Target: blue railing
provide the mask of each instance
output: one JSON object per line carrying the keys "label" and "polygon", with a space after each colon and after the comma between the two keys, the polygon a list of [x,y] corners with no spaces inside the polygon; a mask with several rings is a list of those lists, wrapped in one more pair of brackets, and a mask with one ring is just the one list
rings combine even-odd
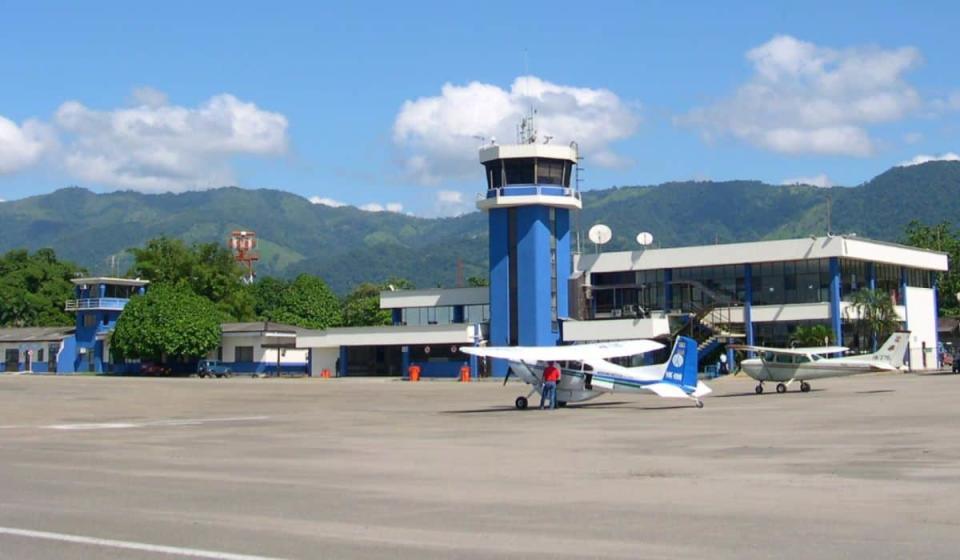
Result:
{"label": "blue railing", "polygon": [[65,311],[96,310],[102,309],[115,310],[123,310],[129,299],[124,298],[87,298],[83,299],[66,300]]}

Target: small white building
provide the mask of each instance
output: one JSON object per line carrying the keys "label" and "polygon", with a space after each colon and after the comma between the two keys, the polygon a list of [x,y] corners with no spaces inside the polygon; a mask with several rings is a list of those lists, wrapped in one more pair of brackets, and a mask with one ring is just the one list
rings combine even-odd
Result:
{"label": "small white building", "polygon": [[246,323],[225,323],[221,325],[221,346],[207,355],[207,359],[221,361],[228,365],[234,374],[264,374],[291,373],[310,374],[310,350],[297,348],[297,339],[305,330],[294,326],[270,322],[248,322]]}

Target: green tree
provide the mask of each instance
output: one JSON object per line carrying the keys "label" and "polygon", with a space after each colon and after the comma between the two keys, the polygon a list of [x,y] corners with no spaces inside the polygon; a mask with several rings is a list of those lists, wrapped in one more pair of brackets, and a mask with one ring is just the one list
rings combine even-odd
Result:
{"label": "green tree", "polygon": [[486,277],[472,276],[467,279],[468,286],[473,287],[484,287],[489,286],[489,281]]}
{"label": "green tree", "polygon": [[271,320],[312,329],[323,329],[340,325],[341,319],[340,302],[324,281],[318,277],[306,274],[301,274],[289,284],[283,292],[279,306],[272,315]]}
{"label": "green tree", "polygon": [[849,307],[845,310],[848,319],[853,319],[860,339],[861,351],[871,346],[870,339],[883,340],[895,331],[900,325],[900,319],[896,312],[893,302],[888,294],[879,290],[862,289],[851,294]]}
{"label": "green tree", "polygon": [[166,284],[150,286],[145,296],[135,296],[128,303],[118,321],[111,338],[111,349],[118,357],[152,359],[165,362],[168,358],[191,359],[202,357],[219,345],[221,333],[219,315],[214,305],[206,298],[197,295],[185,288]]}
{"label": "green tree", "polygon": [[283,301],[284,295],[290,284],[285,280],[272,277],[265,277],[258,280],[249,287],[251,291],[254,303],[254,312],[257,318],[264,320],[273,320],[273,316],[279,309]]}
{"label": "green tree", "polygon": [[807,326],[798,326],[794,332],[792,339],[797,346],[804,347],[811,347],[828,345],[834,342],[834,334],[832,329],[825,325],[819,324]]}
{"label": "green tree", "polygon": [[64,311],[65,301],[74,297],[74,285],[69,281],[83,271],[72,263],[58,260],[53,250],[46,248],[37,250],[32,256],[25,250],[14,250],[0,256],[0,326],[26,327],[37,326],[68,326],[74,323],[74,316]]}
{"label": "green tree", "polygon": [[380,308],[380,293],[385,287],[370,283],[363,283],[358,286],[344,299],[342,325],[347,326],[367,326],[388,325],[392,324],[392,314],[390,310]]}
{"label": "green tree", "polygon": [[129,249],[136,261],[126,274],[149,280],[155,285],[168,285],[188,288],[196,294],[206,298],[215,304],[224,320],[252,320],[256,317],[254,296],[249,288],[243,283],[244,269],[236,262],[228,249],[215,243],[201,243],[188,246],[181,240],[164,237],[149,240],[145,247]]}
{"label": "green tree", "polygon": [[960,292],[960,271],[955,265],[960,262],[960,238],[948,222],[944,222],[931,226],[925,225],[917,221],[912,221],[905,227],[905,243],[915,247],[947,253],[951,269],[943,273],[938,273],[938,285],[941,295],[939,299],[940,315],[948,315],[953,316],[960,315],[960,301],[957,296]]}

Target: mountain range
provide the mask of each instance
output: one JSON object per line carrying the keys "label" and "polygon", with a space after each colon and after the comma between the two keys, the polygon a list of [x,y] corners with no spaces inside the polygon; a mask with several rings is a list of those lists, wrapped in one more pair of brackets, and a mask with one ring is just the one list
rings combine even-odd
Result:
{"label": "mountain range", "polygon": [[[46,194],[0,203],[0,249],[52,247],[61,258],[76,262],[94,273],[123,272],[132,262],[126,250],[161,234],[194,242],[224,242],[233,229],[256,230],[261,258],[257,266],[258,274],[289,277],[305,272],[322,276],[337,293],[344,293],[362,281],[382,282],[391,277],[407,278],[419,287],[454,286],[460,261],[464,277],[485,276],[487,263],[487,220],[479,211],[451,218],[420,218],[397,213],[364,211],[353,207],[328,207],[284,191],[229,187],[178,194],[151,195],[125,191],[98,194],[74,186]],[[912,219],[926,223],[951,222],[960,214],[960,162],[936,161],[919,165],[892,168],[860,186],[825,188],[803,185],[771,185],[756,181],[687,181],[648,186],[627,186],[583,191],[583,208],[572,221],[587,251],[586,230],[595,223],[609,224],[615,235],[604,251],[637,247],[634,238],[639,231],[653,232],[656,246],[663,247],[808,236],[827,233],[829,216],[831,231],[890,241],[902,240],[904,228]]]}

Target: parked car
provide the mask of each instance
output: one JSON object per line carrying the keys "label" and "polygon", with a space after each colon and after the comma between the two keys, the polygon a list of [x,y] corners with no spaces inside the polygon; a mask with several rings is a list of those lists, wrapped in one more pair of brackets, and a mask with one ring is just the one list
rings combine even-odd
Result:
{"label": "parked car", "polygon": [[161,364],[153,362],[143,362],[140,366],[140,375],[162,376],[169,375],[172,370]]}
{"label": "parked car", "polygon": [[197,373],[199,377],[215,377],[219,378],[224,377],[231,377],[233,372],[228,365],[222,362],[214,360],[202,360],[198,362],[197,369]]}

